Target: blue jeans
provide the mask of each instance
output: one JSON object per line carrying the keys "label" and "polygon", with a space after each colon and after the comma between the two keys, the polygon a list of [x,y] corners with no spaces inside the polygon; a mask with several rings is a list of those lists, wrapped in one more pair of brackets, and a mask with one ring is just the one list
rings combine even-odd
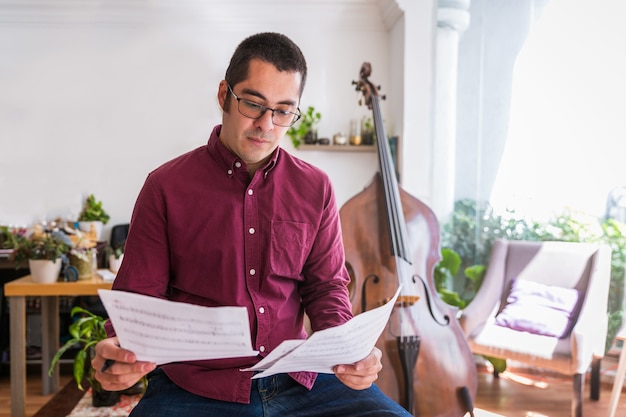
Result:
{"label": "blue jeans", "polygon": [[319,374],[312,391],[306,389],[285,374],[281,374],[253,380],[250,404],[241,404],[209,399],[188,392],[180,388],[171,381],[162,370],[158,369],[151,373],[146,393],[131,413],[130,417],[284,417],[321,417],[374,416],[378,417],[391,416],[412,417],[405,409],[382,393],[375,385],[365,390],[353,390],[343,384],[332,374]]}

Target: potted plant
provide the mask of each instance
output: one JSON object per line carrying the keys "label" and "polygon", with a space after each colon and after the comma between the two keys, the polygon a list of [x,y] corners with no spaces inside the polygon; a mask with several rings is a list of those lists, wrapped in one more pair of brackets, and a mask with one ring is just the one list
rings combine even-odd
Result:
{"label": "potted plant", "polygon": [[109,264],[109,270],[114,273],[117,273],[122,262],[124,254],[124,242],[116,245],[111,245],[107,247],[108,260]]}
{"label": "potted plant", "polygon": [[34,282],[45,283],[55,282],[59,277],[62,265],[62,255],[66,254],[71,248],[58,236],[51,233],[41,231],[40,228],[36,228],[34,232],[28,236],[17,236],[15,239],[15,247],[14,256],[17,266],[23,261],[28,260],[31,276]]}
{"label": "potted plant", "polygon": [[89,279],[93,276],[96,251],[94,247],[75,246],[70,249],[69,254],[69,263],[77,269],[78,273],[78,279]]}
{"label": "potted plant", "polygon": [[95,228],[96,239],[99,240],[100,238],[103,225],[107,224],[110,218],[109,214],[102,207],[103,203],[95,198],[94,194],[89,194],[85,201],[81,212],[78,217],[79,229],[84,232],[92,232]]}
{"label": "potted plant", "polygon": [[313,144],[317,142],[317,126],[321,119],[321,113],[315,111],[314,106],[309,106],[306,112],[302,113],[301,117],[297,124],[291,127],[287,131],[287,135],[290,137],[293,144],[296,149],[303,141],[307,144]]}
{"label": "potted plant", "polygon": [[84,390],[82,383],[85,376],[92,389],[92,403],[94,407],[109,406],[116,404],[119,400],[120,393],[116,391],[107,391],[102,388],[100,384],[95,378],[95,372],[90,365],[90,360],[93,355],[93,350],[96,344],[107,337],[104,325],[107,319],[99,315],[93,313],[79,306],[74,306],[70,313],[72,318],[77,315],[79,316],[69,327],[69,332],[71,337],[56,353],[52,360],[48,373],[50,376],[54,372],[54,368],[63,355],[70,349],[78,346],[79,350],[76,354],[73,361],[73,376],[80,390]]}
{"label": "potted plant", "polygon": [[8,226],[0,226],[0,249],[13,250],[16,248],[17,244],[18,234],[14,233]]}
{"label": "potted plant", "polygon": [[374,145],[376,137],[375,128],[372,117],[366,116],[368,117],[363,117],[362,121],[361,132],[362,141],[363,145]]}

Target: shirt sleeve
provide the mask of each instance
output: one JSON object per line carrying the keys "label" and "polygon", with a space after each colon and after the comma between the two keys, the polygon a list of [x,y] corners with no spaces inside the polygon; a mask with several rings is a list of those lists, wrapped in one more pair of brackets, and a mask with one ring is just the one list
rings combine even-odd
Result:
{"label": "shirt sleeve", "polygon": [[303,272],[305,278],[300,290],[305,310],[310,320],[312,330],[316,331],[342,324],[352,318],[351,304],[349,298],[348,286],[350,279],[346,268],[339,214],[332,186],[327,182],[326,187],[326,198],[319,228],[310,253],[305,264]]}
{"label": "shirt sleeve", "polygon": [[146,181],[137,199],[130,224],[129,232],[125,246],[125,255],[124,260],[114,282],[113,289],[130,291],[165,299],[170,273],[170,257],[168,245],[168,236],[165,203],[161,191],[150,175]]}
{"label": "shirt sleeve", "polygon": [[[166,220],[165,206],[162,194],[151,176],[148,176],[135,204],[125,245],[125,253],[124,260],[116,276],[112,289],[133,292],[160,298],[165,298],[168,285],[170,266]],[[115,331],[109,321],[105,327],[109,336],[115,336]]]}

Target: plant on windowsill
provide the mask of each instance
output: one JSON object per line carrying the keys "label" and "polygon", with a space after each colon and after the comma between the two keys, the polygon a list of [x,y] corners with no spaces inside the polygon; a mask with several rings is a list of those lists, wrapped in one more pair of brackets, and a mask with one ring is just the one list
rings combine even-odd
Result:
{"label": "plant on windowsill", "polygon": [[321,119],[321,112],[316,112],[314,106],[309,106],[306,111],[302,113],[300,120],[295,125],[290,127],[287,131],[287,134],[290,138],[295,148],[299,147],[301,143],[310,144],[315,144],[317,141],[317,126]]}
{"label": "plant on windowsill", "polygon": [[57,363],[67,351],[78,346],[79,350],[76,354],[73,361],[73,376],[79,389],[85,391],[82,383],[85,376],[92,389],[92,403],[94,407],[110,406],[117,403],[119,400],[120,393],[116,391],[105,391],[95,377],[95,370],[91,367],[90,362],[96,344],[107,337],[104,326],[107,320],[106,318],[95,314],[79,306],[74,306],[71,311],[71,317],[78,316],[76,320],[69,326],[69,333],[71,337],[56,353],[52,360],[48,373],[51,376]]}

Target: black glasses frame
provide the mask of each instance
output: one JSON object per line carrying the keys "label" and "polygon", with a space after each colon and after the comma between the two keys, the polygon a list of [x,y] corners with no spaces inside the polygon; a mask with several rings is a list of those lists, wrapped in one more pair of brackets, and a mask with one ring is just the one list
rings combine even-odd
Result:
{"label": "black glasses frame", "polygon": [[[239,113],[248,118],[256,120],[260,118],[268,111],[272,111],[272,123],[277,126],[286,127],[290,127],[294,125],[301,117],[300,108],[297,109],[297,113],[278,109],[271,108],[251,100],[246,99],[238,97],[234,92],[232,88],[228,82],[227,85],[228,89],[233,97],[237,100]],[[247,104],[251,107],[257,107],[260,113],[257,117],[251,116],[241,111],[240,105],[242,101]],[[287,114],[292,115],[293,119],[290,124],[277,123],[275,120],[275,116],[276,112],[287,115]]]}

